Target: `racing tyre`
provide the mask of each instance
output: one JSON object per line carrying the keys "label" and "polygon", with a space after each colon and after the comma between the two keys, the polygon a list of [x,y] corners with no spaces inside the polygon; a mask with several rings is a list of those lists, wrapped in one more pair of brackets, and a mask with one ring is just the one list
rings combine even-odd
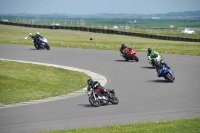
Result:
{"label": "racing tyre", "polygon": [[174,80],[171,74],[171,73],[168,72],[165,78],[169,81],[172,82],[174,82]]}
{"label": "racing tyre", "polygon": [[111,99],[110,97],[110,102],[113,104],[118,104],[119,102],[119,101],[118,97],[113,95]]}
{"label": "racing tyre", "polygon": [[134,57],[136,62],[140,61],[138,60],[140,59],[136,56]]}
{"label": "racing tyre", "polygon": [[95,100],[94,97],[89,97],[89,100],[90,104],[96,107],[99,107],[101,103],[100,104],[100,100]]}
{"label": "racing tyre", "polygon": [[47,43],[45,46],[47,50],[50,50],[50,47]]}

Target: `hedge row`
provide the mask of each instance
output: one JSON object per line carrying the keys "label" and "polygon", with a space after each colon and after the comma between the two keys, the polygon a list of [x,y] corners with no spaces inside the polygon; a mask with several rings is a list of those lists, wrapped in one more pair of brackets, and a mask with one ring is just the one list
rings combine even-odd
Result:
{"label": "hedge row", "polygon": [[194,38],[175,37],[169,36],[159,35],[149,34],[133,32],[120,31],[111,29],[104,29],[96,28],[84,27],[68,26],[56,26],[42,25],[26,24],[19,23],[9,22],[0,21],[0,24],[10,25],[21,26],[29,27],[40,28],[57,29],[61,29],[76,30],[91,32],[99,33],[110,34],[126,35],[131,36],[135,36],[147,38],[160,39],[164,40],[181,41],[196,42],[200,42],[200,39]]}

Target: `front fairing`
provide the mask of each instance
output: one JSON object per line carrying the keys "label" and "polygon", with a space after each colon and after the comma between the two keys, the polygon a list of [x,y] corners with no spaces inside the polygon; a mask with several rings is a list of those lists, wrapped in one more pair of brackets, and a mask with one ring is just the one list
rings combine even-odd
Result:
{"label": "front fairing", "polygon": [[172,71],[165,66],[163,66],[163,67],[160,71],[159,69],[159,74],[160,72],[161,76],[165,76],[168,72],[169,73],[173,76],[174,75],[173,72],[174,71]]}
{"label": "front fairing", "polygon": [[130,55],[134,57],[136,56],[136,51],[133,49],[130,50]]}
{"label": "front fairing", "polygon": [[39,38],[39,43],[43,45],[44,45],[48,42],[46,38]]}
{"label": "front fairing", "polygon": [[169,73],[169,71],[166,67],[162,67],[164,68],[160,71],[163,71],[161,73],[163,76],[167,74],[168,71]]}
{"label": "front fairing", "polygon": [[130,57],[135,57],[136,55],[136,51],[132,48],[128,48],[130,49],[126,50],[126,54],[127,52]]}

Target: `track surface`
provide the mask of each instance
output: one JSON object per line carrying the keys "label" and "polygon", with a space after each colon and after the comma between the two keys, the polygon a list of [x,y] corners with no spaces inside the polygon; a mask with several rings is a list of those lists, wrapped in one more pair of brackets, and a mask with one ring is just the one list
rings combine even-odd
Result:
{"label": "track surface", "polygon": [[51,50],[36,50],[31,46],[4,45],[0,45],[0,58],[5,59],[29,61],[54,64],[79,68],[92,71],[104,75],[108,80],[105,88],[114,88],[120,101],[119,105],[110,105],[98,107],[93,107],[89,104],[88,99],[86,94],[66,99],[42,103],[17,107],[5,108],[0,108],[0,132],[3,133],[7,132],[12,133],[34,132],[51,130],[75,128],[92,127],[119,124],[125,124],[142,122],[179,119],[200,117],[200,73],[199,69],[200,65],[200,57],[194,56],[187,56],[162,54],[165,60],[174,72],[176,79],[174,83],[169,83],[164,81],[164,78],[158,78],[155,71],[147,62],[146,53],[137,53],[140,60],[139,62],[126,62],[120,57],[118,51],[85,50],[81,49],[55,48],[51,48]]}

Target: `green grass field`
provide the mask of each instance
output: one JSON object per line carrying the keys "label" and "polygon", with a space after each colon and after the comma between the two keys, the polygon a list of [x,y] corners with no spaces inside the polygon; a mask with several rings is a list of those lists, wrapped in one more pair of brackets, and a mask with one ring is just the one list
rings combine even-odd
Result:
{"label": "green grass field", "polygon": [[[31,31],[34,35],[38,30],[41,34],[41,35],[47,38],[51,47],[75,48],[89,49],[112,50],[119,50],[120,47],[122,43],[124,43],[131,47],[135,48],[137,52],[146,52],[149,47],[150,47],[157,51],[161,53],[175,54],[188,55],[194,55],[199,56],[200,54],[200,43],[198,42],[193,42],[171,41],[161,40],[146,38],[136,37],[132,36],[116,35],[105,34],[88,32],[77,31],[67,30],[57,30],[47,29],[31,28],[15,26],[0,25],[0,43],[3,44],[11,44],[28,45],[32,45],[33,47],[33,42],[30,40],[25,40],[24,38],[29,35]],[[92,37],[94,41],[92,41],[88,38]]]}
{"label": "green grass field", "polygon": [[59,68],[43,66],[41,65],[37,65],[26,63],[21,63],[17,62],[7,61],[0,60],[0,67],[1,65],[0,74],[0,105],[5,105],[23,102],[27,102],[32,100],[45,99],[43,98],[53,97],[65,94],[71,93],[75,91],[79,90],[87,86],[86,82],[89,77],[89,76],[79,72],[71,71]]}
{"label": "green grass field", "polygon": [[193,119],[186,119],[170,121],[159,121],[146,123],[130,124],[118,125],[101,127],[99,128],[87,128],[78,129],[60,130],[43,132],[39,132],[42,133],[199,133],[200,131],[200,118],[195,118]]}

